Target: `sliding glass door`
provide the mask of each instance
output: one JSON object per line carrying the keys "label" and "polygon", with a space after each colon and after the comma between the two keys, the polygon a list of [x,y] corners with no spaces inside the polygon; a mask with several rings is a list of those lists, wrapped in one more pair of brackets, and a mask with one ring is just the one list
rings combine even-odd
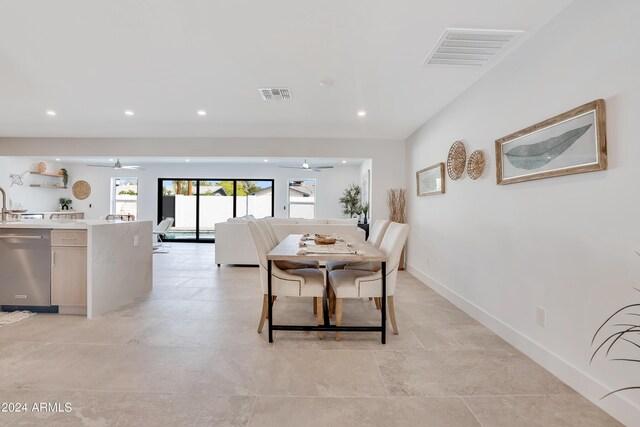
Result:
{"label": "sliding glass door", "polygon": [[248,215],[252,215],[256,218],[260,218],[274,215],[274,195],[273,190],[274,180],[212,179],[160,178],[158,182],[158,222],[165,218],[170,217],[174,218],[174,224],[166,235],[166,241],[215,242],[215,224],[225,221],[230,218]]}
{"label": "sliding glass door", "polygon": [[269,216],[273,216],[273,180],[251,181],[244,180],[236,182],[236,191],[237,195],[235,204],[237,217],[248,215],[252,215],[256,218],[263,218]]}
{"label": "sliding glass door", "polygon": [[234,216],[234,211],[233,206],[235,193],[232,181],[199,180],[199,205],[198,210],[199,240],[204,240],[215,241],[215,224],[224,221]]}
{"label": "sliding glass door", "polygon": [[173,225],[166,234],[166,240],[193,240],[197,239],[197,223],[196,219],[197,205],[197,180],[170,179],[170,180],[160,180],[159,211],[160,222],[163,218],[171,217],[175,219]]}

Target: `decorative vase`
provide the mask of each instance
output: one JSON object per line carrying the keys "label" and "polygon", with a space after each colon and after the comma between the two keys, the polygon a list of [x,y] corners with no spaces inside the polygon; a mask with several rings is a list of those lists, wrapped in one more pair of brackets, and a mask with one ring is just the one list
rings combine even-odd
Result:
{"label": "decorative vase", "polygon": [[61,210],[69,210],[69,209],[68,205],[62,205],[61,208]]}

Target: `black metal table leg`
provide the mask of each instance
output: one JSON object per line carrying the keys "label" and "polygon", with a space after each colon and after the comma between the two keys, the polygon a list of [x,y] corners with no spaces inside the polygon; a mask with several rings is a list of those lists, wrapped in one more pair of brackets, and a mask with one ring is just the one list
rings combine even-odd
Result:
{"label": "black metal table leg", "polygon": [[273,303],[272,292],[272,261],[268,259],[267,271],[268,269],[268,325],[269,343],[273,343],[273,314],[272,307]]}
{"label": "black metal table leg", "polygon": [[324,326],[328,327],[329,325],[330,327],[330,315],[329,311],[328,294],[328,288],[325,288],[325,291],[323,297],[323,312]]}
{"label": "black metal table leg", "polygon": [[382,286],[381,311],[381,343],[386,345],[386,305],[387,301],[386,278],[386,262],[381,262]]}

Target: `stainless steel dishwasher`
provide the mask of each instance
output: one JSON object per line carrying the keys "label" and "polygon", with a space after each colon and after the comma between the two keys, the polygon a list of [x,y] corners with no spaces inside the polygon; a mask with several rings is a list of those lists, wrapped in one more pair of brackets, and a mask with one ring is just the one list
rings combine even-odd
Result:
{"label": "stainless steel dishwasher", "polygon": [[42,306],[47,307],[51,306],[51,231],[47,229],[0,229],[0,305],[17,306]]}

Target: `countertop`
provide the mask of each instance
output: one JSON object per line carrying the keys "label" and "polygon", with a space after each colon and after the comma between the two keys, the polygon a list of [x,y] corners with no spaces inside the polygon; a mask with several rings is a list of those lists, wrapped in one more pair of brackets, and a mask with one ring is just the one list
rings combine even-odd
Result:
{"label": "countertop", "polygon": [[147,222],[145,221],[118,221],[96,220],[63,220],[65,219],[55,220],[46,219],[44,220],[26,220],[0,221],[0,229],[24,228],[29,229],[88,229],[93,226],[138,222]]}
{"label": "countertop", "polygon": [[84,212],[82,211],[72,210],[68,210],[48,211],[35,211],[27,210],[29,211],[22,213],[27,215],[32,214],[48,214],[46,215],[53,214],[84,214]]}

